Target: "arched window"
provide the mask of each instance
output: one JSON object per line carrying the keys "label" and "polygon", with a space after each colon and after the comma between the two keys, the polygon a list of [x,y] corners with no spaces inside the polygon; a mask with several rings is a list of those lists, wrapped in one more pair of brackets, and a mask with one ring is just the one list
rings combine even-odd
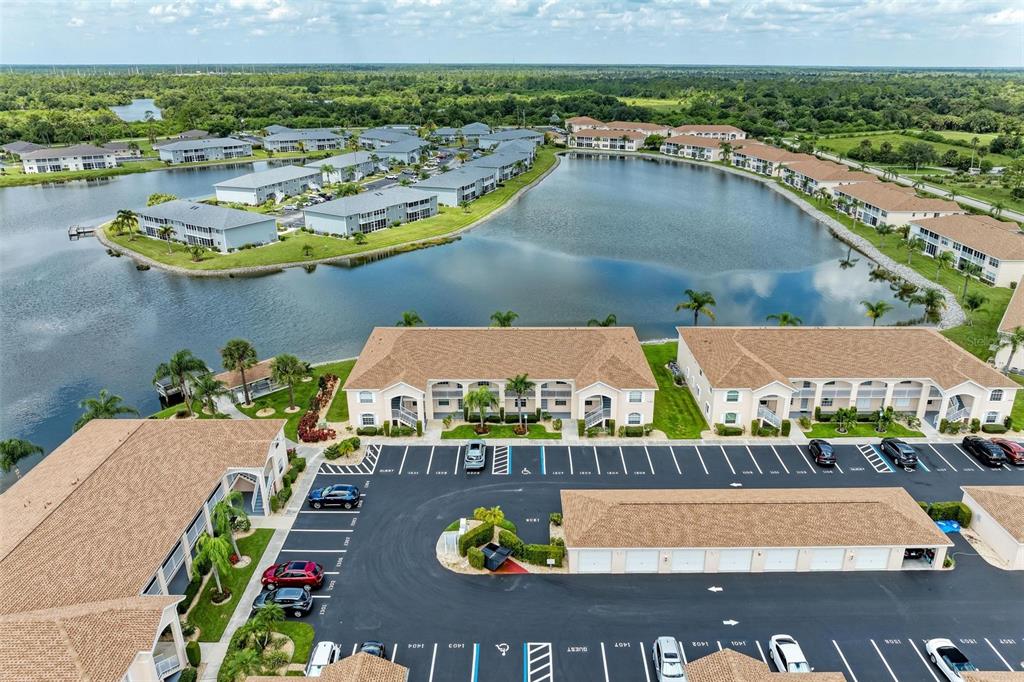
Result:
{"label": "arched window", "polygon": [[736,390],[731,390],[726,392],[726,402],[739,402],[739,392]]}
{"label": "arched window", "polygon": [[629,413],[627,421],[629,425],[639,425],[642,423],[641,418],[641,413]]}
{"label": "arched window", "polygon": [[1003,391],[1000,389],[995,389],[991,391],[990,400],[994,402],[1003,400]]}
{"label": "arched window", "polygon": [[372,413],[363,413],[360,418],[360,422],[362,426],[375,426],[375,415]]}

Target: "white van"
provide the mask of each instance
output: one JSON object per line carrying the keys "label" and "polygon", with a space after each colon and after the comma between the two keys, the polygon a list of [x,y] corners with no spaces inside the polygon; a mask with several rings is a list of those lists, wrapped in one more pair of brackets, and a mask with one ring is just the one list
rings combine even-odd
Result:
{"label": "white van", "polygon": [[305,677],[320,677],[324,667],[337,661],[341,658],[341,651],[339,646],[332,642],[328,641],[320,641],[315,647],[305,671]]}
{"label": "white van", "polygon": [[673,637],[658,637],[653,646],[652,656],[658,682],[687,682],[683,661],[677,640]]}

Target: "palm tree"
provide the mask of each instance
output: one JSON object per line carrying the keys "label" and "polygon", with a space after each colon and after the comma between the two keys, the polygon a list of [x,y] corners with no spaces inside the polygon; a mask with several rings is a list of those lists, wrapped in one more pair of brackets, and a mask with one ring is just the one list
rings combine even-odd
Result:
{"label": "palm tree", "polygon": [[216,379],[211,372],[204,372],[194,377],[191,381],[193,397],[206,405],[206,406],[211,415],[217,415],[216,398],[230,394],[222,382]]}
{"label": "palm tree", "polygon": [[402,312],[402,317],[400,321],[396,323],[396,326],[407,327],[415,327],[424,324],[424,322],[420,316],[412,310]]}
{"label": "palm tree", "polygon": [[946,300],[942,293],[936,288],[928,288],[911,297],[910,303],[924,306],[926,310],[926,315],[930,318],[938,318],[940,313],[946,306]]}
{"label": "palm tree", "polygon": [[732,159],[733,146],[730,142],[722,141],[720,144],[720,148],[722,156],[722,159],[725,165],[731,165]]}
{"label": "palm tree", "polygon": [[987,300],[986,296],[978,292],[971,292],[964,297],[963,306],[968,312],[968,324],[973,326],[973,314],[983,306]]}
{"label": "palm tree", "polygon": [[499,311],[494,312],[490,317],[493,326],[498,327],[512,327],[514,320],[518,318],[518,314],[511,310],[503,312]]}
{"label": "palm tree", "polygon": [[492,507],[479,507],[474,509],[473,518],[482,522],[496,525],[500,523],[505,519],[505,515],[500,506],[496,505]]}
{"label": "palm tree", "polygon": [[520,374],[508,379],[506,385],[506,392],[510,392],[515,396],[520,429],[525,431],[525,426],[523,422],[523,414],[521,404],[525,395],[533,393],[536,384],[528,379],[528,374]]}
{"label": "palm tree", "polygon": [[211,519],[216,535],[226,537],[230,540],[233,551],[236,556],[241,556],[233,531],[232,518],[245,518],[246,514],[241,504],[244,498],[241,492],[236,490],[231,490],[213,507]]}
{"label": "palm tree", "polygon": [[802,325],[802,319],[788,312],[783,312],[776,314],[771,314],[766,316],[766,320],[775,320],[779,326],[798,326]]}
{"label": "palm tree", "polygon": [[205,532],[198,539],[196,545],[197,551],[193,561],[201,563],[209,563],[213,571],[218,593],[224,594],[220,576],[221,571],[227,572],[231,569],[230,557],[232,550],[232,546],[228,539],[222,536],[211,536]]}
{"label": "palm tree", "polygon": [[338,195],[342,197],[355,195],[360,192],[360,188],[358,184],[353,182],[349,182],[343,184],[339,190]]}
{"label": "palm tree", "polygon": [[182,349],[175,353],[168,362],[162,363],[156,368],[152,383],[156,384],[163,379],[170,379],[172,386],[178,388],[182,395],[190,416],[193,414],[189,392],[189,383],[197,373],[207,373],[208,369],[203,361],[193,355],[189,349]]}
{"label": "palm tree", "polygon": [[872,320],[872,326],[874,327],[879,319],[886,313],[892,310],[893,306],[889,303],[883,300],[872,302],[863,299],[860,304],[866,308],[866,316]]}
{"label": "palm tree", "polygon": [[1000,349],[1009,347],[1011,351],[1004,367],[1004,372],[1008,372],[1013,358],[1021,347],[1024,347],[1024,327],[1018,325],[1006,336],[1001,339],[999,346]]}
{"label": "palm tree", "polygon": [[944,268],[952,267],[955,262],[955,255],[950,251],[942,251],[935,256],[936,266],[937,264],[936,275],[937,279]]}
{"label": "palm tree", "polygon": [[904,244],[907,251],[908,258],[907,263],[909,266],[911,263],[912,254],[922,251],[926,244],[923,240],[917,237],[910,237],[912,238],[907,238]]}
{"label": "palm tree", "polygon": [[1000,217],[1004,209],[1004,204],[1000,201],[996,201],[991,204],[991,209],[990,214],[996,218]]}
{"label": "palm tree", "polygon": [[471,410],[478,410],[480,417],[480,424],[478,433],[487,433],[486,420],[486,411],[497,404],[497,399],[487,386],[481,386],[467,394],[464,400],[464,404]]}
{"label": "palm tree", "polygon": [[259,609],[255,615],[248,621],[253,635],[258,641],[258,645],[260,649],[264,649],[269,645],[272,636],[276,629],[285,619],[285,613],[282,607],[278,604],[266,604],[263,608]]}
{"label": "palm tree", "polygon": [[694,325],[697,326],[699,315],[703,314],[712,320],[715,320],[715,315],[711,307],[717,304],[714,297],[709,291],[696,291],[692,289],[687,289],[684,293],[689,299],[676,305],[676,312],[684,309],[693,311]]}
{"label": "palm tree", "polygon": [[592,317],[587,323],[587,326],[594,327],[609,327],[617,325],[617,317],[613,314],[608,314],[602,321]]}
{"label": "palm tree", "polygon": [[135,227],[138,225],[138,219],[136,214],[129,209],[120,209],[111,224],[119,235],[127,231],[129,234],[129,240],[133,240]]}
{"label": "palm tree", "polygon": [[175,228],[170,225],[165,225],[157,228],[157,233],[160,238],[166,240],[168,244],[168,252],[169,254],[173,253],[172,238],[175,233]]}
{"label": "palm tree", "polygon": [[246,340],[237,338],[228,341],[220,352],[223,365],[225,369],[239,372],[246,405],[252,404],[245,374],[245,370],[255,365],[257,361],[257,353],[252,344]]}
{"label": "palm tree", "polygon": [[337,169],[331,164],[321,164],[320,168],[323,178],[325,182],[330,182],[330,178],[332,174]]}
{"label": "palm tree", "polygon": [[263,663],[261,653],[254,648],[239,648],[230,653],[224,660],[221,670],[226,678],[232,682],[238,682],[252,675],[256,675],[263,671]]}
{"label": "palm tree", "polygon": [[964,284],[961,298],[964,300],[967,294],[968,283],[971,277],[977,277],[981,275],[983,271],[981,266],[975,263],[965,263],[962,267],[962,272],[964,276]]}
{"label": "palm tree", "polygon": [[815,193],[817,197],[822,204],[827,203],[831,195],[827,187],[822,186],[818,188]]}
{"label": "palm tree", "polygon": [[16,465],[19,460],[34,454],[41,454],[44,452],[43,448],[26,440],[14,438],[0,441],[0,471],[7,473],[11,471]]}
{"label": "palm tree", "polygon": [[306,366],[298,357],[290,354],[281,354],[272,359],[270,368],[273,380],[277,383],[287,383],[289,391],[289,408],[295,409],[294,388],[294,384],[300,381],[307,375]]}
{"label": "palm tree", "polygon": [[138,409],[124,404],[122,397],[111,394],[105,389],[101,389],[97,397],[84,399],[79,402],[79,407],[86,410],[75,423],[73,429],[76,431],[93,419],[112,419],[123,414],[130,414],[139,415]]}
{"label": "palm tree", "polygon": [[187,249],[191,257],[192,262],[198,262],[202,260],[202,257],[206,250],[203,246],[197,244],[191,245]]}

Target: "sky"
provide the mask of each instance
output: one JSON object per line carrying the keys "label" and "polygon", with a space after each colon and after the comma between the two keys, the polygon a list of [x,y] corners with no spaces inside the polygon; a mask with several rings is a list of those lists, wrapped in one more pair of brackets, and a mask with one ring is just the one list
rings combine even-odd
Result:
{"label": "sky", "polygon": [[240,63],[388,63],[755,64],[782,65],[1024,67],[1024,0],[621,0],[614,2],[583,0],[0,0],[0,64],[217,64]]}

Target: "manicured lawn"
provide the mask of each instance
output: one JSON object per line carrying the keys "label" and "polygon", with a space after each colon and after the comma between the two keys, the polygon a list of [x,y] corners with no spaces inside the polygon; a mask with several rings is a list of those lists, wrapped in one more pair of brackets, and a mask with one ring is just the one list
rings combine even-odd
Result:
{"label": "manicured lawn", "polygon": [[[1024,426],[1024,390],[1021,390],[1016,393],[1014,404],[1011,412],[1011,416],[1013,423],[1013,431],[1020,431]],[[1024,377],[1014,374],[1008,374],[1007,376],[1023,386],[1024,386]]]}
{"label": "manicured lawn", "polygon": [[473,424],[462,424],[448,431],[442,431],[441,439],[451,439],[470,440],[479,438],[486,439],[508,439],[515,438],[538,439],[561,439],[561,432],[547,431],[543,424],[529,424],[527,436],[520,436],[514,432],[514,425],[498,424],[490,424],[488,434],[480,435],[475,432]]}
{"label": "manicured lawn", "polygon": [[276,632],[287,636],[292,639],[295,645],[294,651],[291,661],[293,663],[305,664],[309,659],[312,649],[315,632],[315,628],[307,623],[290,620],[281,623],[274,628]]}
{"label": "manicured lawn", "polygon": [[[288,234],[286,240],[265,246],[227,254],[207,252],[200,262],[193,262],[184,245],[172,243],[169,254],[167,242],[139,235],[131,242],[127,235],[116,235],[108,230],[107,236],[117,244],[163,263],[196,270],[208,270],[266,265],[291,264],[332,257],[358,254],[377,249],[393,247],[410,242],[441,237],[471,224],[505,204],[522,189],[555,163],[555,151],[550,148],[539,148],[533,168],[519,176],[506,182],[499,189],[472,202],[467,209],[442,206],[438,215],[394,228],[389,228],[368,234],[364,245],[360,245],[351,240],[300,232]],[[307,245],[312,253],[308,256],[303,251]]]}
{"label": "manicured lawn", "polygon": [[822,438],[827,439],[857,437],[875,437],[879,438],[890,437],[923,437],[923,433],[911,430],[900,424],[893,424],[885,433],[880,433],[875,429],[875,425],[871,423],[863,423],[859,422],[849,428],[848,433],[844,434],[837,433],[835,424],[820,422],[812,424],[812,428],[804,434],[809,438]]}
{"label": "manicured lawn", "polygon": [[[239,569],[233,568],[226,574],[221,576],[222,585],[232,593],[230,601],[220,605],[213,605],[210,600],[210,595],[216,588],[216,581],[211,577],[208,581],[189,615],[189,619],[201,630],[199,640],[205,642],[215,642],[219,640],[241,598],[244,591],[274,533],[273,529],[257,529],[249,536],[237,541],[241,553],[253,559],[246,567]],[[240,608],[250,608],[247,603]]]}
{"label": "manicured lawn", "polygon": [[[150,416],[150,418],[159,419],[168,419],[173,417],[177,414],[178,410],[182,410],[186,409],[183,403],[168,407]],[[202,411],[202,406],[199,401],[194,400],[192,405],[194,413],[197,414],[199,419],[230,418],[224,414],[211,415],[207,414]]]}
{"label": "manicured lawn", "polygon": [[698,439],[702,430],[708,429],[707,423],[701,414],[698,405],[687,387],[676,387],[672,374],[664,367],[669,361],[677,359],[677,341],[658,344],[644,344],[642,347],[653,372],[659,389],[655,394],[654,417],[654,429],[664,432],[669,439]]}
{"label": "manicured lawn", "polygon": [[[287,388],[275,392],[255,399],[254,406],[250,408],[239,406],[238,409],[251,418],[286,419],[285,436],[293,441],[297,441],[297,425],[309,404],[312,397],[318,389],[320,376],[331,373],[336,374],[343,385],[354,364],[355,360],[347,360],[313,367],[313,380],[296,384],[294,388],[295,404],[301,408],[298,412],[289,414],[284,411],[289,405],[289,392]],[[327,421],[347,421],[347,405],[344,392],[339,391],[328,410]],[[267,417],[258,417],[257,412],[268,407],[273,408],[275,413]]]}
{"label": "manicured lawn", "polygon": [[[861,140],[867,139],[871,141],[873,149],[877,151],[883,142],[889,142],[895,150],[903,144],[909,142],[924,142],[931,145],[940,157],[949,149],[954,149],[963,156],[971,156],[971,148],[939,142],[931,142],[914,137],[898,133],[868,134],[858,134],[854,133],[840,137],[830,137],[819,140],[819,147],[835,151],[845,156],[850,150],[860,145]],[[1007,165],[1012,159],[1004,155],[989,153],[984,157],[992,161],[994,165],[1000,166]],[[983,135],[978,134],[979,140],[983,140]],[[968,143],[971,137],[967,137]]]}

